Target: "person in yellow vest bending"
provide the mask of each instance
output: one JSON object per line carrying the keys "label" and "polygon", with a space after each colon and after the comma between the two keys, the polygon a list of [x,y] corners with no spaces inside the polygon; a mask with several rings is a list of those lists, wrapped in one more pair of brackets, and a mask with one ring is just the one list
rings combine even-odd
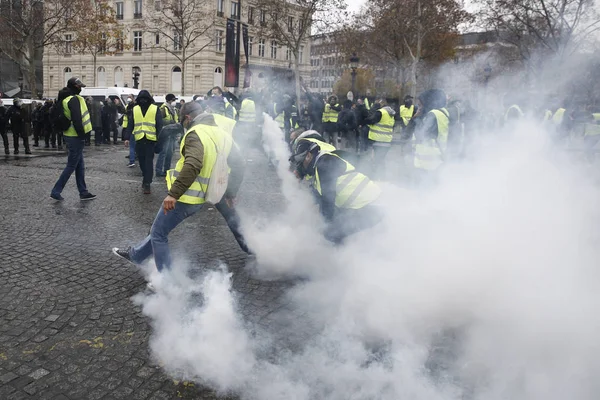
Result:
{"label": "person in yellow vest bending", "polygon": [[377,100],[373,106],[369,115],[364,121],[369,126],[369,131],[368,135],[369,143],[373,150],[373,156],[370,175],[375,179],[383,179],[385,174],[385,158],[390,148],[393,137],[393,131],[396,113],[387,103],[386,99],[381,98]]}
{"label": "person in yellow vest bending", "polygon": [[[197,102],[190,102],[183,106],[180,114],[182,123],[186,131],[180,145],[181,157],[174,168],[168,172],[167,181],[168,194],[155,218],[149,235],[142,241],[133,247],[112,249],[114,254],[132,263],[139,264],[153,256],[159,273],[171,267],[172,261],[168,243],[168,236],[180,223],[200,210],[206,202],[207,192],[209,194],[213,169],[217,168],[219,155],[225,156],[229,170],[226,190],[220,201],[216,202],[215,207],[224,217],[243,251],[250,253],[239,230],[239,218],[233,206],[244,176],[245,162],[232,138],[217,126],[213,115],[203,112],[203,106]],[[149,289],[154,289],[152,284],[148,284]]]}
{"label": "person in yellow vest bending", "polygon": [[133,135],[135,141],[136,151],[143,176],[142,186],[144,194],[150,194],[154,171],[154,156],[159,133],[162,129],[163,121],[162,115],[152,96],[147,90],[141,90],[136,99],[136,104],[133,108],[126,132],[124,134],[125,140],[129,139],[129,135]]}
{"label": "person in yellow vest bending", "polygon": [[346,237],[374,226],[381,220],[381,215],[375,204],[381,193],[380,188],[365,175],[357,171],[355,167],[340,156],[331,151],[324,149],[330,145],[314,139],[306,139],[299,142],[290,161],[295,162],[297,166],[296,173],[299,179],[304,179],[305,175],[311,176],[311,185],[322,215],[327,223],[324,237],[337,245],[342,243]]}
{"label": "person in yellow vest bending", "polygon": [[444,91],[440,89],[432,89],[422,93],[418,99],[418,103],[419,111],[415,117],[416,121],[415,138],[416,143],[414,151],[414,166],[419,176],[416,178],[422,178],[435,171],[443,164],[445,160],[448,141],[449,126],[450,124],[449,113],[446,109],[447,97]]}
{"label": "person in yellow vest bending", "polygon": [[64,120],[64,127],[68,126],[63,132],[64,139],[68,150],[67,164],[52,190],[50,196],[53,200],[60,201],[64,200],[61,194],[65,186],[71,175],[75,172],[76,178],[76,182],[81,201],[91,200],[97,197],[87,190],[85,179],[85,175],[83,151],[86,137],[92,131],[92,125],[88,109],[85,101],[83,97],[79,95],[82,88],[86,86],[78,77],[71,77],[67,83],[67,87],[63,88],[59,93],[55,107],[61,107]]}

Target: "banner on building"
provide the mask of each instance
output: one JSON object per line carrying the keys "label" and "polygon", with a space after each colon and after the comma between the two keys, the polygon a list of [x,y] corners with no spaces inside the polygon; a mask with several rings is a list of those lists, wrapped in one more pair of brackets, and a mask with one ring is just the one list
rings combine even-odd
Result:
{"label": "banner on building", "polygon": [[249,67],[249,45],[248,24],[242,24],[243,39],[243,43],[246,61],[245,69],[244,82],[243,88],[247,88],[251,86],[251,82],[252,74]]}
{"label": "banner on building", "polygon": [[239,83],[239,51],[236,55],[236,47],[240,47],[236,43],[236,31],[235,27],[236,23],[234,19],[227,19],[226,34],[225,70],[225,87],[237,87]]}

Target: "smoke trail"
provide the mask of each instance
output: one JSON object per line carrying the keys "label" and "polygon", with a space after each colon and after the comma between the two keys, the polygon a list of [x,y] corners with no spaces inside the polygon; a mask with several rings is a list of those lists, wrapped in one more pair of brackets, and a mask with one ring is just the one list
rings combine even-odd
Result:
{"label": "smoke trail", "polygon": [[[171,375],[207,383],[223,391],[234,391],[245,399],[380,399],[451,400],[455,399],[594,400],[600,392],[600,348],[596,342],[600,324],[599,255],[597,227],[600,193],[584,176],[582,169],[546,152],[546,132],[535,123],[523,123],[513,131],[486,136],[473,150],[473,160],[448,167],[441,173],[438,185],[426,191],[408,191],[387,187],[381,204],[387,216],[381,226],[350,238],[346,246],[334,248],[320,240],[319,218],[307,191],[288,174],[283,164],[287,157],[279,129],[267,118],[265,122],[265,139],[282,162],[278,168],[287,209],[259,227],[245,226],[257,254],[259,273],[290,273],[299,270],[311,279],[289,291],[289,307],[273,317],[269,326],[251,324],[243,319],[226,270],[209,272],[200,285],[183,278],[172,278],[157,295],[144,300],[143,311],[153,319],[152,351]],[[287,332],[303,332],[303,339],[289,350],[280,345]],[[197,308],[189,298],[201,292],[203,303]],[[289,325],[284,333],[278,331],[285,323]]]}

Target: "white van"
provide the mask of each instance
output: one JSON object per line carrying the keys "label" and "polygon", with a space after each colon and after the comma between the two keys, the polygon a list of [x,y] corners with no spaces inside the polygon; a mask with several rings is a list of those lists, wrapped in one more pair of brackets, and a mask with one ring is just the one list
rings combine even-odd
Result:
{"label": "white van", "polygon": [[83,97],[91,97],[96,100],[104,101],[108,97],[113,99],[118,97],[124,105],[126,101],[129,95],[133,95],[135,99],[141,90],[127,87],[86,87],[82,89],[80,95]]}
{"label": "white van", "polygon": [[[13,98],[2,98],[3,105],[6,107],[9,107],[13,105]],[[23,104],[30,104],[33,102],[34,102],[42,104],[45,102],[43,100],[39,100],[23,99],[20,98]]]}

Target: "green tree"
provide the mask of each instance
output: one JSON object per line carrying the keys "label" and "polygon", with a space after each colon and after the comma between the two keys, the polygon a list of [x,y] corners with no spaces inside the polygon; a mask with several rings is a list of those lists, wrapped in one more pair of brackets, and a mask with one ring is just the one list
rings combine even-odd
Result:
{"label": "green tree", "polygon": [[[371,70],[358,68],[356,72],[356,92],[364,96],[368,89],[372,91],[374,86],[374,75]],[[345,70],[340,78],[335,82],[333,91],[340,99],[345,98],[348,92],[352,90],[352,75],[350,70]]]}

